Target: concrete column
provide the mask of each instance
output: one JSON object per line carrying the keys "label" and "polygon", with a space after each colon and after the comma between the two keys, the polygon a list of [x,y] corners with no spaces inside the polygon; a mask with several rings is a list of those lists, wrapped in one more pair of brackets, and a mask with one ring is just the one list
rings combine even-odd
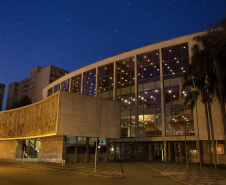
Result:
{"label": "concrete column", "polygon": [[76,137],[76,141],[75,154],[75,164],[77,161],[77,154],[78,142],[78,137]]}
{"label": "concrete column", "polygon": [[114,70],[113,75],[114,73],[113,78],[113,101],[117,101],[117,78],[116,80],[117,76],[117,67],[116,69],[117,65],[116,67],[116,61],[114,61]]}
{"label": "concrete column", "polygon": [[168,157],[167,161],[171,162],[171,143],[169,141],[167,144],[167,151]]}
{"label": "concrete column", "polygon": [[80,94],[84,94],[84,73],[82,73],[81,76],[81,90]]}
{"label": "concrete column", "polygon": [[89,154],[89,137],[86,137],[86,145],[85,158],[85,162],[87,163],[88,162]]}
{"label": "concrete column", "polygon": [[174,161],[178,162],[179,159],[177,158],[179,157],[178,154],[178,143],[176,142],[174,142]]}
{"label": "concrete column", "polygon": [[63,136],[63,145],[62,156],[62,160],[66,160],[66,150],[67,140],[67,136]]}
{"label": "concrete column", "polygon": [[71,92],[71,86],[72,78],[69,78],[69,92]]}
{"label": "concrete column", "polygon": [[139,124],[138,126],[139,122],[138,107],[138,68],[137,55],[134,56],[135,64],[135,137],[139,137],[138,131],[139,127],[138,128]]}
{"label": "concrete column", "polygon": [[95,96],[93,97],[97,97],[98,93],[98,87],[99,83],[97,82],[99,82],[98,77],[99,79],[98,75],[99,77],[98,72],[98,67],[96,67],[96,77],[95,90]]}
{"label": "concrete column", "polygon": [[106,138],[106,149],[105,162],[108,162],[109,150],[109,139]]}
{"label": "concrete column", "polygon": [[160,76],[161,92],[161,106],[162,122],[162,136],[165,137],[166,135],[165,119],[165,113],[164,115],[165,110],[164,97],[164,85],[163,72],[162,57],[162,50],[160,47],[159,51],[159,55],[160,67]]}
{"label": "concrete column", "polygon": [[167,143],[168,142],[164,141],[164,162],[167,162]]}

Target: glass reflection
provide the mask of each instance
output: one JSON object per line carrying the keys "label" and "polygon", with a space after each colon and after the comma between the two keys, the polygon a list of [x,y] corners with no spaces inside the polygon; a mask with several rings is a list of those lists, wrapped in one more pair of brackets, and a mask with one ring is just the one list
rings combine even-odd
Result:
{"label": "glass reflection", "polygon": [[99,67],[98,70],[98,98],[105,99],[113,100],[113,81],[114,75],[113,77],[114,69],[114,64],[112,63],[107,65]]}
{"label": "glass reflection", "polygon": [[71,78],[71,92],[81,94],[81,74],[78,75]]}
{"label": "glass reflection", "polygon": [[117,96],[117,101],[120,102],[121,106],[121,137],[135,137],[135,86],[134,65],[134,59],[132,56],[131,58],[127,58],[116,62],[116,72],[117,80],[116,84]]}
{"label": "glass reflection", "polygon": [[160,76],[160,72],[159,51],[157,50],[146,53],[137,56],[138,64],[138,112],[139,118],[138,129],[138,134],[141,136],[146,136],[161,135],[161,124],[162,120],[161,113],[161,97]]}
{"label": "glass reflection", "polygon": [[185,107],[184,101],[186,96],[191,89],[186,89],[185,91],[181,91],[183,82],[183,74],[188,66],[189,64],[188,46],[186,42],[186,44],[184,44],[162,49],[163,57],[163,62],[162,60],[163,67],[164,83],[165,111],[165,115],[166,135],[170,136],[175,135],[194,135],[194,124],[192,112],[189,109]]}
{"label": "glass reflection", "polygon": [[95,90],[96,82],[96,69],[92,69],[94,70],[91,70],[87,72],[84,73],[84,95],[91,96],[95,96],[95,92],[96,88]]}

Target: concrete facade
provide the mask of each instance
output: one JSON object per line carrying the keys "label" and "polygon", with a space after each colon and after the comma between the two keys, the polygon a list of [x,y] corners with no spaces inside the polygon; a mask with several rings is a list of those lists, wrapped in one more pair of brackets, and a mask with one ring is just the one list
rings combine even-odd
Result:
{"label": "concrete facade", "polygon": [[99,99],[78,94],[70,93],[63,90],[60,94],[58,118],[57,131],[57,135],[81,136],[82,137],[92,137],[115,138],[120,138],[120,132],[118,123],[120,120],[120,108],[118,103]]}

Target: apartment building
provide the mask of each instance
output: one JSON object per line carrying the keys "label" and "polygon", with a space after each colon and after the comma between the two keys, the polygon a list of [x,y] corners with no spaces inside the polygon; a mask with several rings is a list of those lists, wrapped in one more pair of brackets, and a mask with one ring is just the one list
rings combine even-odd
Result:
{"label": "apartment building", "polygon": [[2,110],[3,100],[4,96],[5,84],[1,84],[0,82],[0,112]]}
{"label": "apartment building", "polygon": [[32,101],[34,103],[38,101],[42,100],[42,89],[57,79],[63,76],[69,72],[65,70],[51,65],[50,65],[46,67],[37,66],[33,68],[30,72],[30,77],[22,80],[18,82],[14,82],[9,85],[7,100],[6,110],[10,109],[13,103],[17,102],[18,101],[24,96],[28,96]]}

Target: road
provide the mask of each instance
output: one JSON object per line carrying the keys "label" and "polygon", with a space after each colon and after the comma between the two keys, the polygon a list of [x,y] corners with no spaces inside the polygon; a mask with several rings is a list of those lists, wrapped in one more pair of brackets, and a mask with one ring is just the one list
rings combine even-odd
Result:
{"label": "road", "polygon": [[123,179],[111,179],[92,177],[76,175],[75,174],[54,172],[41,170],[21,168],[16,167],[4,166],[0,166],[0,185],[59,185],[63,184],[70,185],[127,185],[169,185],[177,185],[181,183],[174,181],[167,177],[162,175],[158,172],[148,167],[142,163],[123,163],[122,165],[125,178]]}

